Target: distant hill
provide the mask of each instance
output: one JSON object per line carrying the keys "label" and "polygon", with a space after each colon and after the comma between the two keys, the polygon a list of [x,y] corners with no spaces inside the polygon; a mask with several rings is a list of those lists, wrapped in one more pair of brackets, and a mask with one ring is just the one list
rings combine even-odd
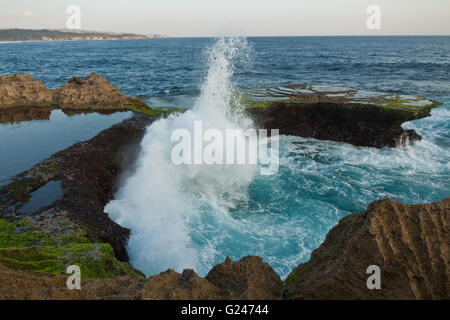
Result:
{"label": "distant hill", "polygon": [[76,30],[64,29],[60,30],[42,29],[0,29],[0,41],[35,41],[39,40],[43,41],[62,40],[92,40],[115,39],[148,39],[165,37],[160,35],[143,35],[128,33],[117,33]]}

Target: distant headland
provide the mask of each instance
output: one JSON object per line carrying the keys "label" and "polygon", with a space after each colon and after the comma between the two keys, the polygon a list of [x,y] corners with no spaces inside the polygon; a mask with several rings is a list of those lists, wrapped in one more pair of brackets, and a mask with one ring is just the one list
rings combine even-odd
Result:
{"label": "distant headland", "polygon": [[59,30],[47,29],[0,29],[0,41],[47,41],[76,40],[103,40],[126,39],[146,39],[163,38],[168,37],[163,35],[145,35],[129,33],[123,33],[101,32],[81,30],[63,29]]}

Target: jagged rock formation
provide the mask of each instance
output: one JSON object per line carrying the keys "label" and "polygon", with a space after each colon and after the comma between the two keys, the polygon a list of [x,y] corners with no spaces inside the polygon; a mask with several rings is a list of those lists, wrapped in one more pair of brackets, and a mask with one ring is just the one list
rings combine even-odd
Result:
{"label": "jagged rock formation", "polygon": [[201,278],[192,270],[185,270],[180,274],[170,269],[164,272],[159,275],[150,277],[142,292],[141,298],[146,299],[174,299],[178,300],[187,299],[228,299],[255,300],[270,300],[279,299],[281,295],[282,283],[281,279],[267,263],[264,263],[262,258],[254,256],[247,256],[236,262],[233,261],[229,258],[223,263],[217,265],[212,268],[205,278]]}
{"label": "jagged rock formation", "polygon": [[81,290],[68,290],[66,283],[68,276],[9,269],[0,264],[0,299],[43,299],[48,300],[69,299],[73,300],[84,299],[94,300],[99,299],[148,299],[152,300],[159,299],[171,299],[178,300],[193,299],[197,300],[212,299],[279,299],[283,283],[279,277],[267,263],[263,263],[261,257],[249,256],[235,262],[228,259],[223,263],[215,266],[205,278],[201,278],[192,270],[185,270],[180,274],[170,269],[156,276],[152,276],[148,280],[142,277],[120,276],[113,279],[89,279],[83,278],[81,282]]}
{"label": "jagged rock formation", "polygon": [[106,300],[126,300],[137,299],[145,282],[145,278],[139,277],[122,276],[112,279],[83,279],[82,282],[81,290],[68,290],[66,284],[67,276],[16,270],[6,268],[0,264],[0,300],[95,300],[99,299]]}
{"label": "jagged rock formation", "polygon": [[5,75],[0,77],[0,109],[24,107],[49,107],[65,109],[91,109],[95,110],[102,109],[126,109],[130,107],[145,107],[145,103],[136,98],[129,97],[121,92],[105,78],[95,73],[92,73],[84,79],[73,77],[65,84],[61,88],[53,89],[48,89],[42,81],[35,80],[32,75],[26,74]]}
{"label": "jagged rock formation", "polygon": [[16,74],[14,75],[6,75],[0,77],[0,108],[22,107],[39,106],[51,106],[53,103],[53,91],[47,89],[46,85],[41,81],[34,80],[33,76],[28,74]]}
{"label": "jagged rock formation", "polygon": [[[450,299],[450,240],[449,236],[450,210],[450,197],[440,202],[416,205],[408,205],[389,199],[373,202],[364,212],[350,215],[342,219],[328,234],[323,244],[313,252],[310,261],[295,268],[286,280],[284,299]],[[368,290],[366,283],[369,276],[366,271],[370,265],[378,265],[381,270],[381,289]]]}
{"label": "jagged rock formation", "polygon": [[121,92],[105,78],[95,73],[94,73],[83,79],[81,78],[73,77],[59,89],[55,90],[53,103],[63,109],[78,108],[92,108],[99,109],[115,107],[119,108],[134,104],[137,105],[143,104],[143,102],[136,98],[129,97]]}
{"label": "jagged rock formation", "polygon": [[320,86],[309,86],[304,84],[272,88],[247,90],[243,91],[244,103],[247,107],[247,111],[254,120],[258,128],[279,129],[281,135],[292,135],[350,143],[357,146],[378,147],[376,148],[402,146],[422,139],[414,130],[405,130],[400,126],[404,122],[429,116],[431,109],[442,104],[426,98],[419,97],[367,92],[344,88],[335,88]]}
{"label": "jagged rock formation", "polygon": [[[114,195],[117,176],[131,165],[136,154],[136,145],[140,140],[147,125],[157,118],[137,114],[133,117],[102,132],[91,140],[79,143],[55,155],[14,178],[9,185],[0,188],[0,265],[0,299],[24,299],[31,298],[54,299],[104,299],[115,298],[136,299],[277,299],[281,297],[288,299],[449,299],[449,226],[450,198],[433,204],[407,205],[391,200],[375,201],[362,213],[349,215],[330,231],[324,243],[313,253],[310,261],[297,267],[286,280],[283,295],[281,281],[270,266],[257,257],[248,257],[234,263],[229,259],[213,268],[205,278],[200,278],[191,269],[179,274],[170,270],[146,280],[127,263],[126,242],[130,231],[114,223],[103,210],[104,206]],[[63,192],[62,199],[28,214],[21,211],[24,205],[32,198],[30,194],[52,181],[61,181]],[[81,292],[65,292],[65,266],[80,263],[88,278],[111,278],[86,280]],[[368,290],[366,285],[368,265],[378,265],[381,269],[381,290]]]}

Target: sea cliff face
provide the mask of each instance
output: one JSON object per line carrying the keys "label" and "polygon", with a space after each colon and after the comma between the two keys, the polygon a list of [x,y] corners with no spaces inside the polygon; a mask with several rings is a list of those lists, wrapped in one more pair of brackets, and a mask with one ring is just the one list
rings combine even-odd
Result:
{"label": "sea cliff face", "polygon": [[[328,234],[322,245],[312,253],[310,260],[294,269],[287,279],[283,297],[287,299],[450,299],[450,236],[449,232],[450,214],[450,197],[439,202],[428,204],[408,205],[389,199],[376,201],[369,205],[366,211],[345,217]],[[366,281],[369,276],[366,272],[370,265],[375,265],[380,268],[381,289],[368,290]]]}
{"label": "sea cliff face", "polygon": [[[113,222],[103,211],[103,207],[113,196],[118,175],[132,166],[137,149],[133,148],[141,139],[145,126],[155,119],[138,113],[135,117],[104,131],[89,141],[76,144],[14,178],[11,183],[0,190],[0,299],[230,299],[449,299],[449,230],[450,198],[433,204],[407,205],[391,200],[376,201],[364,212],[348,216],[330,231],[324,243],[312,255],[310,261],[297,267],[283,283],[270,266],[257,257],[248,257],[234,263],[229,259],[213,268],[203,279],[192,270],[185,270],[182,274],[169,270],[146,280],[144,276],[128,264],[125,246],[130,231]],[[27,214],[21,212],[22,206],[33,200],[32,193],[50,181],[61,181],[63,192],[61,199]],[[83,276],[83,290],[70,293],[65,286],[65,267],[69,264],[80,264],[85,272]],[[381,270],[381,290],[369,290],[366,285],[367,276],[366,270],[369,265],[378,265]]]}
{"label": "sea cliff face", "polygon": [[259,128],[274,129],[279,129],[281,135],[294,135],[304,137],[310,137],[322,140],[329,140],[349,143],[358,146],[374,147],[378,148],[404,146],[422,138],[414,130],[405,130],[400,126],[405,122],[429,116],[431,109],[442,104],[422,97],[396,95],[361,91],[353,89],[316,86],[311,86],[303,84],[263,89],[246,90],[242,91],[248,114],[252,117]]}

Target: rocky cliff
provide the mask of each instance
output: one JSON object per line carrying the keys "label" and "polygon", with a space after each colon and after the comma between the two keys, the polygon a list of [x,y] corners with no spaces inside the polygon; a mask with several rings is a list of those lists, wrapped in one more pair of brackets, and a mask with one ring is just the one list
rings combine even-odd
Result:
{"label": "rocky cliff", "polygon": [[[157,118],[145,112],[104,131],[89,141],[79,143],[58,153],[27,171],[12,178],[10,183],[0,189],[0,299],[106,299],[113,298],[136,299],[316,299],[449,299],[449,227],[450,198],[433,204],[407,205],[391,200],[376,201],[369,206],[365,212],[349,215],[330,231],[325,241],[312,255],[310,261],[295,268],[283,284],[272,268],[257,257],[247,257],[235,262],[229,259],[213,268],[203,279],[192,270],[184,270],[181,275],[172,269],[147,279],[129,265],[125,247],[130,231],[113,222],[103,210],[105,204],[113,197],[118,176],[126,170],[131,170],[146,126]],[[34,100],[32,108],[48,112],[46,105],[50,100],[64,108],[84,107],[114,103],[118,106],[128,100],[102,78],[94,74],[84,79],[74,78],[60,89],[48,90],[43,84],[26,75],[0,77],[0,85],[3,109],[19,101],[23,107]],[[249,106],[249,110],[258,110],[254,115],[263,114],[261,120],[268,125],[284,119],[295,129],[298,109],[309,110],[316,118],[323,108],[330,108],[337,119],[345,108],[356,107],[339,103],[345,98],[322,98],[312,95],[307,98],[292,98],[310,100],[315,104],[295,101],[291,109],[285,104],[277,107],[278,101]],[[24,207],[33,202],[33,193],[53,182],[59,183],[62,193],[61,197],[50,203],[25,211]],[[65,268],[71,264],[81,265],[84,286],[81,291],[69,292],[65,287]],[[379,266],[381,271],[381,290],[368,290],[366,268],[371,265]],[[435,104],[426,102],[425,107],[413,106],[405,108],[404,101],[398,112],[413,117],[425,116]],[[396,106],[365,106],[363,99],[358,101],[361,108],[395,110]],[[363,131],[364,125],[350,136],[354,138]],[[374,123],[378,123],[379,113],[373,113]],[[400,122],[404,117],[395,118],[391,113],[390,118]],[[354,110],[348,114],[351,119],[356,114]],[[335,123],[335,128],[348,128]],[[271,114],[278,107],[280,113]]]}
{"label": "rocky cliff", "polygon": [[122,275],[111,279],[89,279],[83,278],[81,284],[81,290],[68,290],[66,284],[67,276],[17,270],[6,268],[0,264],[0,299],[22,299],[47,300],[72,299],[76,300],[83,299],[95,300],[100,299],[125,299],[129,300],[133,299],[154,300],[169,299],[180,300],[191,299],[195,300],[254,299],[272,300],[281,298],[282,281],[269,265],[262,262],[262,258],[250,256],[235,262],[229,259],[213,268],[205,278],[201,278],[192,270],[185,270],[180,274],[170,269],[158,275],[151,277],[147,280],[139,276]]}
{"label": "rocky cliff", "polygon": [[[373,202],[364,212],[350,215],[343,219],[329,233],[323,244],[313,252],[310,260],[294,269],[283,284],[272,268],[259,257],[249,256],[235,262],[228,258],[225,262],[217,265],[202,279],[192,270],[185,270],[180,274],[170,269],[147,280],[138,274],[127,274],[105,279],[82,279],[82,290],[69,291],[66,287],[67,276],[39,272],[18,270],[14,268],[6,268],[0,264],[0,299],[200,299],[359,299],[449,299],[450,254],[448,229],[450,209],[450,197],[442,201],[430,204],[408,205],[389,199]],[[366,283],[369,276],[366,271],[369,265],[377,265],[380,269],[381,284],[380,289],[369,290]]]}
{"label": "rocky cliff", "polygon": [[[325,241],[312,255],[310,261],[295,268],[283,284],[272,268],[259,257],[247,257],[235,262],[229,259],[213,268],[203,279],[190,269],[180,274],[170,269],[147,280],[127,263],[126,243],[130,231],[114,223],[102,209],[113,196],[117,179],[124,170],[131,169],[144,129],[154,118],[139,114],[105,131],[88,141],[79,143],[55,155],[12,179],[11,183],[0,190],[0,298],[85,299],[107,299],[111,298],[142,299],[314,299],[449,299],[449,230],[450,198],[433,204],[407,205],[391,200],[375,201],[365,212],[349,215],[330,231]],[[60,199],[25,213],[22,208],[33,200],[33,192],[45,186],[50,182],[60,182],[63,193]],[[65,267],[70,264],[80,264],[85,285],[80,293],[65,292]],[[381,268],[381,290],[367,290],[366,281],[369,276],[366,271],[371,264]]]}
{"label": "rocky cliff", "polygon": [[138,99],[130,97],[122,93],[112,84],[105,78],[95,73],[91,73],[88,77],[82,78],[73,77],[65,84],[61,88],[53,89],[48,89],[42,81],[35,80],[31,74],[25,74],[5,75],[0,77],[0,109],[28,107],[51,107],[65,109],[92,109],[96,110],[109,109],[124,109],[140,107],[142,108],[146,107],[145,103]]}
{"label": "rocky cliff", "polygon": [[[328,234],[323,244],[313,252],[310,260],[294,269],[286,280],[286,286],[283,295],[285,299],[450,299],[450,236],[449,232],[450,216],[450,197],[440,202],[416,205],[408,205],[389,199],[373,202],[364,212],[350,215],[342,219]],[[369,290],[366,283],[369,276],[366,272],[370,265],[377,265],[380,269],[381,289]]]}
{"label": "rocky cliff", "polygon": [[422,139],[414,130],[404,130],[401,125],[405,122],[429,116],[431,109],[440,105],[441,103],[421,97],[368,92],[345,88],[336,88],[320,86],[312,86],[303,84],[263,89],[244,90],[242,94],[244,103],[247,107],[248,114],[252,117],[259,128],[272,129],[279,129],[281,135],[292,135],[350,143],[357,146],[378,147],[376,148],[402,146]]}
{"label": "rocky cliff", "polygon": [[205,278],[201,278],[192,270],[187,269],[180,274],[170,269],[164,272],[159,275],[150,277],[143,289],[141,296],[142,299],[169,299],[182,300],[186,299],[205,300],[219,299],[268,300],[278,299],[281,297],[282,283],[281,279],[267,263],[264,263],[262,258],[254,256],[247,256],[236,262],[233,261],[228,257],[224,263],[216,265],[211,269]]}

